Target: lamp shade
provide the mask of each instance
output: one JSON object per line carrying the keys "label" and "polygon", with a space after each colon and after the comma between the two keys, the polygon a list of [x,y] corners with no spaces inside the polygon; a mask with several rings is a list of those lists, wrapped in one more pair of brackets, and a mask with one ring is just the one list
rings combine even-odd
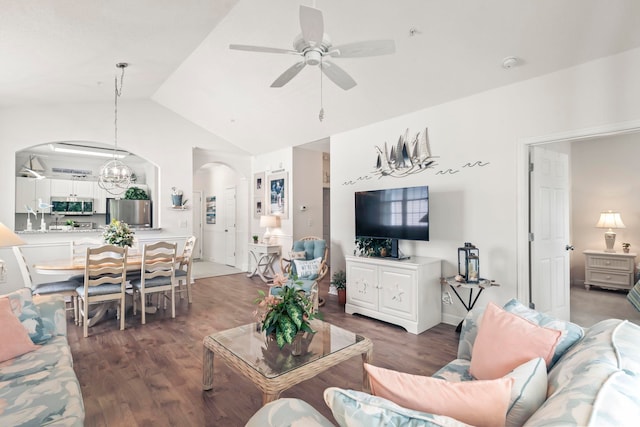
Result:
{"label": "lamp shade", "polygon": [[265,227],[269,228],[274,227],[279,227],[280,225],[280,218],[279,216],[271,215],[264,215],[260,217],[260,227]]}
{"label": "lamp shade", "polygon": [[12,231],[4,225],[5,224],[0,223],[0,247],[9,247],[23,245],[26,243]]}
{"label": "lamp shade", "polygon": [[596,225],[597,228],[605,228],[609,229],[618,228],[626,228],[622,220],[619,212],[608,211],[606,212],[601,212],[600,217]]}

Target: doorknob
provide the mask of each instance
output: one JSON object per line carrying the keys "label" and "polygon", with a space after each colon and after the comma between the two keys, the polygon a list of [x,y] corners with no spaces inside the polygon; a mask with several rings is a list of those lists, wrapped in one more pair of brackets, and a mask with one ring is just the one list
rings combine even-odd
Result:
{"label": "doorknob", "polygon": [[565,250],[569,251],[569,250],[573,251],[574,250],[574,246],[572,245],[568,245],[568,243],[565,247]]}

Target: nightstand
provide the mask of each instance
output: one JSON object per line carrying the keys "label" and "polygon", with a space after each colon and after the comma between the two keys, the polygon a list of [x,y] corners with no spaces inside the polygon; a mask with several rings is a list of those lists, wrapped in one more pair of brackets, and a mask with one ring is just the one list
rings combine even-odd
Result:
{"label": "nightstand", "polygon": [[588,291],[591,286],[597,286],[602,288],[618,290],[628,290],[632,288],[634,284],[635,272],[635,265],[636,253],[618,253],[590,250],[584,250],[585,260],[585,287]]}

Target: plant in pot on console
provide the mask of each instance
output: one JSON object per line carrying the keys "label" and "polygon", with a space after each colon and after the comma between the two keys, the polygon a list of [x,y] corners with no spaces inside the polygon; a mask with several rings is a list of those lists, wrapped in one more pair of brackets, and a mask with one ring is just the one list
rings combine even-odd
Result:
{"label": "plant in pot on console", "polygon": [[255,244],[257,244],[259,239],[259,236],[257,235],[253,235],[252,237],[254,245]]}
{"label": "plant in pot on console", "polygon": [[392,240],[384,238],[383,239],[367,237],[358,237],[355,241],[356,250],[360,256],[374,256],[385,257],[390,255],[391,251]]}
{"label": "plant in pot on console", "polygon": [[344,305],[346,304],[346,274],[344,270],[337,270],[332,276],[331,284],[334,285],[338,293],[339,304]]}

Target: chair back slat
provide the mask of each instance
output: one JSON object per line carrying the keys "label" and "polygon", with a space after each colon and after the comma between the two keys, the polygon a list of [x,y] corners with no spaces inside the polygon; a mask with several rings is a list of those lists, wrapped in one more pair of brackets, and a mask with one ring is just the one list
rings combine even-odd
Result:
{"label": "chair back slat", "polygon": [[98,286],[106,284],[120,284],[124,290],[126,279],[126,275],[127,249],[112,245],[105,245],[95,248],[86,248],[85,275],[85,289],[91,286]]}
{"label": "chair back slat", "polygon": [[145,279],[150,279],[158,277],[170,277],[173,281],[175,274],[177,243],[172,243],[160,241],[152,244],[145,244],[143,251],[142,270],[143,284]]}

